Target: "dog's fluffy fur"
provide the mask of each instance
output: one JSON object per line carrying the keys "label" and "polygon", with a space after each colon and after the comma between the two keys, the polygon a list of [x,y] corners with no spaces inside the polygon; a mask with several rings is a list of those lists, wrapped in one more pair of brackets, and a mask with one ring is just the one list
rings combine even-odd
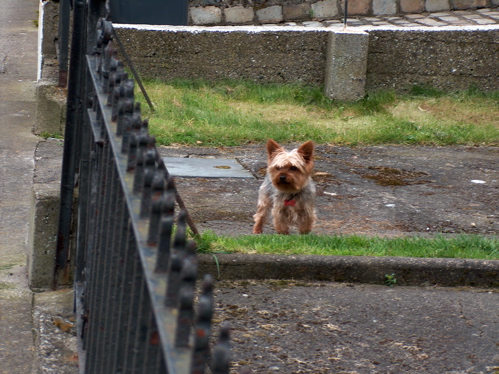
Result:
{"label": "dog's fluffy fur", "polygon": [[315,191],[315,185],[311,178],[314,162],[314,144],[310,141],[303,144],[298,148],[288,152],[271,138],[267,143],[268,166],[266,178],[260,188],[256,214],[254,216],[255,224],[252,232],[256,234],[261,233],[267,217],[271,209],[275,229],[280,234],[289,234],[290,227],[297,227],[301,234],[305,234],[311,231],[316,219],[314,207]]}

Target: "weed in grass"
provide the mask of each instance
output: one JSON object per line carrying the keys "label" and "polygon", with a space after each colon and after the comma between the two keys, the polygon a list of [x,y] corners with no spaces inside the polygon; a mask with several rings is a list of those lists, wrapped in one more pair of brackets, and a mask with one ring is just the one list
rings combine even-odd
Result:
{"label": "weed in grass", "polygon": [[390,274],[385,274],[385,282],[384,280],[385,285],[389,286],[390,287],[394,287],[397,281],[394,273]]}

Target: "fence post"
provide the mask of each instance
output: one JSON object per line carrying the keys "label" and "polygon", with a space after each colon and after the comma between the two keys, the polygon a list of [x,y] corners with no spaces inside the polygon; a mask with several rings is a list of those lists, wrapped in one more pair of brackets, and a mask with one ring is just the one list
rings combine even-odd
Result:
{"label": "fence post", "polygon": [[74,11],[72,44],[67,101],[67,112],[65,128],[65,138],[63,154],[60,200],[60,210],[59,214],[54,281],[54,289],[60,283],[67,283],[69,275],[68,262],[70,247],[71,226],[73,218],[73,197],[77,156],[79,130],[83,121],[83,110],[84,92],[83,82],[86,77],[85,70],[85,33],[86,19],[85,4],[83,0],[76,0]]}

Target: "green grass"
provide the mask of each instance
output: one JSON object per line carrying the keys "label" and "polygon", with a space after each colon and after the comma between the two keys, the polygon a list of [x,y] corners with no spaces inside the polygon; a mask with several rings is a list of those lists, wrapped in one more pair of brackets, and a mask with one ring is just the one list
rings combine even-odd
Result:
{"label": "green grass", "polygon": [[248,253],[298,255],[370,256],[419,257],[436,258],[499,259],[499,238],[474,235],[463,235],[448,237],[441,235],[432,238],[415,236],[399,238],[388,238],[357,236],[296,235],[267,235],[219,236],[208,230],[202,234],[198,241],[198,251],[206,253]]}
{"label": "green grass", "polygon": [[[142,106],[145,117],[150,117],[150,129],[160,145],[232,146],[263,142],[270,137],[282,143],[312,140],[319,144],[360,145],[395,144],[428,145],[499,145],[499,92],[485,93],[473,88],[466,91],[447,94],[432,88],[415,86],[409,94],[402,95],[390,91],[371,93],[361,100],[351,103],[334,101],[324,96],[320,88],[293,84],[259,84],[242,81],[229,81],[214,83],[198,80],[179,80],[167,83],[157,80],[146,80],[145,87],[157,110],[152,113],[146,105]],[[138,100],[145,102],[139,93]]]}

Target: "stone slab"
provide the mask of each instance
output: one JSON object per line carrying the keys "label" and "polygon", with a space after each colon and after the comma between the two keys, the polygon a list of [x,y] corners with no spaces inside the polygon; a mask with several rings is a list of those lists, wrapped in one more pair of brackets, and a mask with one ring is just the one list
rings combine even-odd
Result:
{"label": "stone slab", "polygon": [[234,159],[213,159],[193,158],[171,157],[162,157],[163,160],[170,174],[174,176],[183,177],[225,178],[254,178],[253,175]]}

